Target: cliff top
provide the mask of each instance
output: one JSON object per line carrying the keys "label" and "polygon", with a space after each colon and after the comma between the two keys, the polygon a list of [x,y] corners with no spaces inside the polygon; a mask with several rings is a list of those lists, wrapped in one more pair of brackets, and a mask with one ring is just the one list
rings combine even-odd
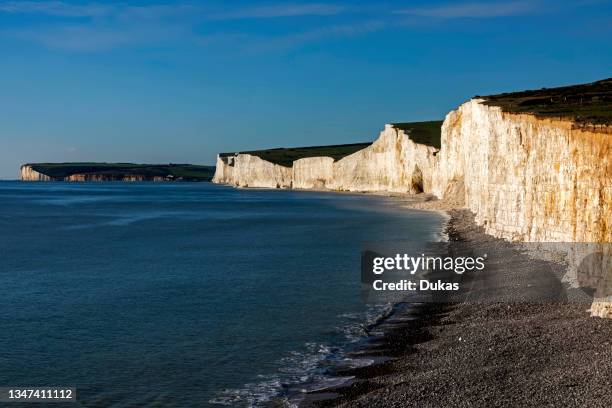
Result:
{"label": "cliff top", "polygon": [[76,163],[31,163],[25,164],[36,171],[53,178],[62,179],[71,175],[78,174],[84,174],[106,176],[126,176],[135,175],[149,177],[165,177],[180,178],[185,180],[202,181],[207,181],[211,180],[215,170],[214,166],[206,166],[186,164],[148,164],[114,163],[74,162]]}
{"label": "cliff top", "polygon": [[528,113],[540,117],[569,119],[581,124],[612,125],[612,77],[591,83],[553,88],[544,88],[537,90],[531,90],[493,95],[475,97],[484,99],[484,104],[491,106],[500,106],[503,111],[511,113]]}
{"label": "cliff top", "polygon": [[439,148],[441,147],[441,128],[443,121],[425,121],[421,122],[393,123],[394,128],[403,130],[414,142]]}
{"label": "cliff top", "polygon": [[[336,145],[282,148],[224,153],[218,154],[222,159],[226,157],[241,154],[249,154],[255,156],[272,163],[287,167],[291,167],[294,161],[304,158],[317,157],[331,157],[336,161],[365,148],[371,145],[374,142],[367,142],[363,143],[359,143]],[[424,122],[417,122],[397,123],[393,124],[394,127],[405,131],[410,137],[415,142],[440,148],[440,141],[442,121],[426,121]]]}
{"label": "cliff top", "polygon": [[278,148],[262,150],[237,152],[235,153],[220,153],[219,155],[221,158],[238,154],[249,154],[279,165],[287,167],[291,167],[294,161],[299,159],[313,157],[330,157],[337,160],[356,152],[369,146],[373,142],[360,143],[337,145],[319,146],[284,148]]}

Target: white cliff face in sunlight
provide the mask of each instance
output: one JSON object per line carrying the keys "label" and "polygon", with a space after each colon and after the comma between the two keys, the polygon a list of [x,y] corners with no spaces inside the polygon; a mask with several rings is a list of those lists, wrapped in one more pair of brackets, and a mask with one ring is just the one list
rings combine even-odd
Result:
{"label": "white cliff face in sunlight", "polygon": [[478,223],[485,226],[487,232],[495,236],[517,241],[584,242],[612,242],[612,219],[611,215],[612,195],[612,130],[607,127],[578,127],[568,120],[539,119],[531,115],[503,113],[500,108],[481,104],[479,100],[471,100],[447,115],[442,128],[442,147],[434,174],[434,194],[441,196],[449,184],[456,180],[464,180],[466,206],[474,212]]}
{"label": "white cliff face in sunlight", "polygon": [[290,188],[292,185],[292,169],[272,163],[250,154],[239,154],[225,158],[218,157],[216,170],[213,182],[217,183],[230,184],[239,187],[281,188]]}
{"label": "white cliff face in sunlight", "polygon": [[213,181],[237,186],[310,189],[310,188],[346,191],[376,192],[380,191],[401,192],[421,192],[430,188],[435,157],[437,149],[413,142],[405,132],[388,124],[378,138],[372,145],[336,161],[330,157],[313,157],[296,160],[291,168],[273,164],[248,154],[243,154],[217,159],[217,169]]}
{"label": "white cliff face in sunlight", "polygon": [[[480,100],[471,100],[447,115],[442,128],[442,147],[434,174],[433,193],[441,198],[452,183],[462,183],[465,190],[465,204],[475,214],[476,222],[492,235],[514,241],[535,242],[577,242],[612,243],[612,128],[604,126],[579,126],[567,120],[539,119],[532,115],[504,113],[499,107],[483,105]],[[610,277],[605,274],[599,284],[591,310],[593,316],[612,317],[611,286]],[[603,253],[603,266],[612,256],[609,245],[601,245],[592,251]],[[567,254],[573,264],[579,265],[581,259],[590,254],[579,251]],[[577,285],[576,268],[570,268],[564,278],[567,283]]]}
{"label": "white cliff face in sunlight", "polygon": [[314,157],[296,160],[291,168],[277,165],[246,153],[218,159],[214,182],[246,187],[324,189],[340,191],[387,192],[430,192],[441,198],[453,183],[464,184],[466,206],[476,214],[476,220],[492,235],[518,241],[553,241],[612,242],[612,220],[609,216],[612,199],[612,145],[611,130],[606,127],[581,128],[566,120],[537,119],[532,115],[503,113],[500,108],[481,104],[479,100],[471,100],[447,115],[442,128],[442,146],[441,150],[413,142],[405,132],[388,124],[372,145],[337,161],[329,157]]}
{"label": "white cliff face in sunlight", "polygon": [[[337,191],[431,193],[440,198],[453,194],[460,194],[459,200],[475,214],[477,223],[493,236],[514,241],[537,242],[583,242],[612,243],[612,128],[605,126],[579,126],[568,120],[538,118],[532,115],[505,113],[499,107],[483,105],[479,99],[472,99],[448,114],[442,126],[441,149],[416,143],[403,131],[387,125],[372,145],[336,161],[329,157],[314,157],[296,160],[290,168],[273,164],[254,156],[241,154],[218,160],[214,182],[249,187],[324,189]],[[606,297],[597,299],[591,311],[594,315],[612,317],[611,303]],[[571,271],[565,280],[575,284]]]}
{"label": "white cliff face in sunlight", "polygon": [[31,166],[26,164],[21,166],[20,171],[20,179],[23,181],[50,181],[53,179],[46,175],[33,170]]}

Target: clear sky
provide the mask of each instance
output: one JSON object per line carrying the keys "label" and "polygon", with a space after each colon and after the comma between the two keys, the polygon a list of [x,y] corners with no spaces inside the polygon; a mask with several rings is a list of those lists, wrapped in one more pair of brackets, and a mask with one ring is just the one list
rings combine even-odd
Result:
{"label": "clear sky", "polygon": [[373,140],[386,122],[442,119],[446,113],[474,95],[587,82],[612,76],[612,2],[589,0],[424,1],[206,1],[0,1],[0,178],[16,178],[20,163],[47,161],[112,161],[213,164],[217,152],[274,147],[346,143]]}

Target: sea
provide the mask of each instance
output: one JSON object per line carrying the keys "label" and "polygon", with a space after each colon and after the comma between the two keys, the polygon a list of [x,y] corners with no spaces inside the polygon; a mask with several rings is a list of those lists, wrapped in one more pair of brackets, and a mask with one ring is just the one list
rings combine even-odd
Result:
{"label": "sea", "polygon": [[127,407],[149,406],[180,407],[258,406],[288,399],[290,391],[335,380],[326,376],[327,363],[344,359],[344,350],[364,338],[364,328],[387,311],[389,305],[365,305],[360,296],[360,253],[363,242],[405,240],[424,242],[438,239],[446,219],[437,213],[405,209],[397,199],[372,195],[256,189],[239,189],[208,183],[82,183],[2,181],[0,185],[0,387],[76,387],[77,402],[74,406]]}

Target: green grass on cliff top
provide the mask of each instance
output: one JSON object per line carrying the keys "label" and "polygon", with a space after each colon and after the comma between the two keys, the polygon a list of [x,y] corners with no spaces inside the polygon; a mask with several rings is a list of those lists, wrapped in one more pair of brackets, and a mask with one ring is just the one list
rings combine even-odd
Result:
{"label": "green grass on cliff top", "polygon": [[441,128],[443,121],[426,121],[422,122],[394,123],[393,125],[395,128],[403,130],[414,142],[438,148],[441,148]]}
{"label": "green grass on cliff top", "polygon": [[62,179],[74,174],[92,174],[113,177],[119,177],[131,175],[143,176],[147,178],[172,176],[174,178],[179,178],[190,181],[208,181],[212,179],[215,170],[215,166],[206,166],[186,164],[144,164],[122,163],[99,163],[87,162],[85,163],[35,163],[29,164],[35,171],[44,174],[53,178]]}
{"label": "green grass on cliff top", "polygon": [[485,99],[484,104],[501,107],[503,111],[513,113],[526,113],[533,114],[538,117],[555,118],[563,118],[572,120],[579,124],[612,125],[612,78],[596,81],[598,82],[554,88],[544,88],[537,90],[530,90],[479,97]]}
{"label": "green grass on cliff top", "polygon": [[[338,145],[318,146],[286,148],[278,148],[261,150],[226,153],[222,153],[218,156],[222,158],[235,155],[240,153],[244,154],[248,154],[259,157],[264,160],[286,167],[291,167],[294,161],[299,159],[313,157],[330,157],[337,161],[351,154],[370,146],[372,142],[360,143]],[[434,146],[440,148],[440,132],[442,121],[430,121],[426,122],[395,123],[395,127],[405,130],[415,142]]]}
{"label": "green grass on cliff top", "polygon": [[262,150],[237,152],[235,153],[221,153],[220,157],[232,156],[239,153],[248,154],[259,157],[264,160],[286,167],[291,167],[294,161],[299,159],[311,157],[330,157],[337,160],[363,149],[372,144],[371,141],[367,143],[361,143],[338,145],[302,147],[286,148],[278,148]]}

